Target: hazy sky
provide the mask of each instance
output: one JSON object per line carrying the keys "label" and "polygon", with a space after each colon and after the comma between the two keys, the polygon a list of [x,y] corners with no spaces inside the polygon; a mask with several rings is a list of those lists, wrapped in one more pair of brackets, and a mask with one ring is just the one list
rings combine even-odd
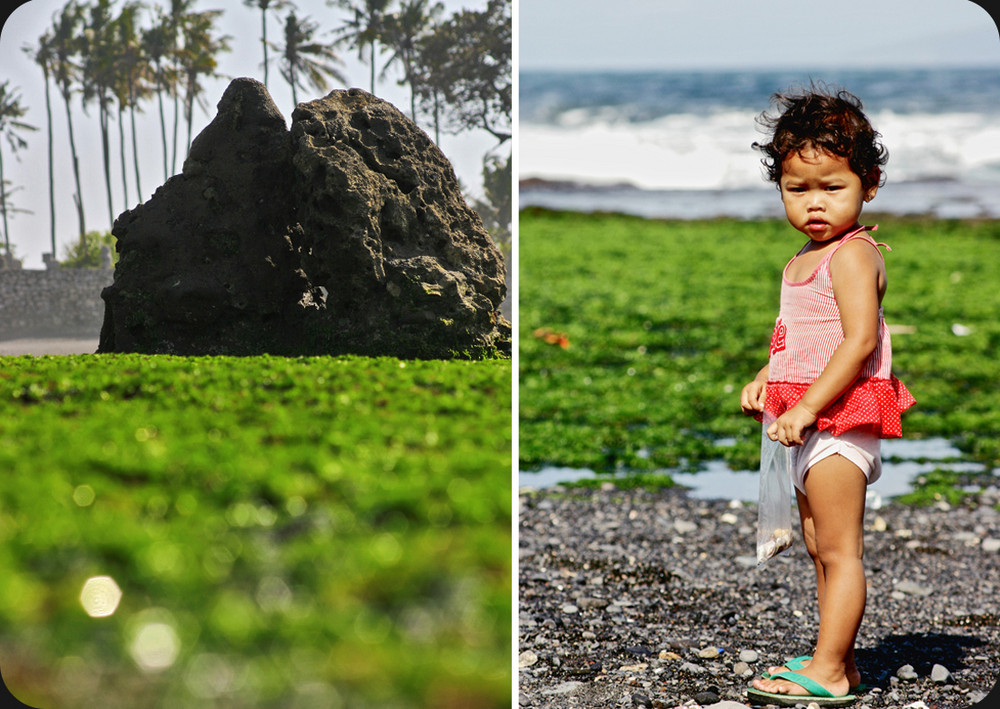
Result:
{"label": "hazy sky", "polygon": [[968,0],[839,0],[830,3],[804,0],[520,0],[519,7],[519,56],[521,69],[667,69],[922,66],[1000,66],[1000,33],[986,10]]}
{"label": "hazy sky", "polygon": [[[11,240],[26,268],[42,268],[41,253],[50,251],[45,101],[41,69],[22,52],[24,44],[35,44],[39,36],[52,25],[53,16],[68,0],[31,0],[16,9],[0,30],[0,81],[10,80],[10,88],[18,90],[29,111],[24,120],[40,130],[25,134],[30,146],[15,158],[5,141],[2,146],[5,178],[19,190],[11,197],[15,208],[32,210],[33,214],[14,214],[10,221]],[[263,80],[259,9],[245,6],[243,0],[196,0],[195,10],[222,9],[224,13],[217,27],[230,37],[231,52],[219,56],[219,72],[229,78],[208,82],[205,96],[208,112],[195,107],[194,136],[215,116],[216,106],[231,77],[248,76]],[[131,142],[127,152],[130,191],[127,205],[123,199],[116,119],[111,123],[113,207],[116,215],[146,199],[164,182],[159,122],[155,104],[146,103],[137,119],[140,148],[142,198],[137,193],[132,181]],[[96,105],[85,115],[75,99],[74,132],[80,155],[87,230],[110,230],[104,180]],[[64,105],[53,85],[54,150],[57,178],[56,192],[57,256],[61,259],[64,247],[76,239],[77,219],[72,199],[74,191]],[[484,130],[457,136],[442,135],[441,147],[453,164],[460,180],[469,190],[481,195],[482,155],[496,143]],[[340,25],[345,12],[330,8],[324,0],[295,0],[299,18],[307,17],[318,23],[323,33]],[[293,108],[290,88],[279,75],[276,52],[269,51],[269,91],[288,122]],[[350,86],[370,88],[368,66],[357,60],[357,52],[344,49],[341,55],[345,64],[341,69]],[[397,85],[398,72],[378,81],[375,92],[409,114],[409,89]],[[444,0],[446,15],[466,7],[483,10],[487,0]],[[268,41],[281,42],[284,14],[269,13]],[[314,99],[326,92],[299,90],[299,101]],[[145,0],[146,5],[169,5],[169,0]],[[168,125],[172,125],[172,108],[168,105]],[[186,136],[186,127],[182,120],[179,136]],[[183,159],[179,155],[175,171],[180,172]],[[126,141],[130,141],[129,123],[126,118]],[[123,0],[114,0],[115,13]],[[380,69],[386,57],[379,59]]]}

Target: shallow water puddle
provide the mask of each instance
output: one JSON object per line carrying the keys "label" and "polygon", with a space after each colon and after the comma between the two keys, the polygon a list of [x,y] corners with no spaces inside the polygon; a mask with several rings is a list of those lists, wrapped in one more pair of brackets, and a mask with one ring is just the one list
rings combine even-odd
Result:
{"label": "shallow water puddle", "polygon": [[[878,507],[881,499],[894,497],[913,491],[913,482],[918,476],[939,468],[955,471],[983,471],[984,465],[960,460],[964,455],[945,438],[919,440],[891,439],[882,442],[883,475],[869,489],[869,506]],[[706,463],[702,471],[695,473],[679,473],[668,469],[661,471],[671,476],[676,483],[688,488],[690,496],[701,499],[732,499],[744,501],[756,501],[758,497],[758,476],[755,471],[732,471],[722,459]],[[565,482],[598,477],[593,470],[561,467],[545,467],[538,471],[519,471],[519,487],[545,488]],[[719,445],[726,446],[726,441],[719,441]]]}

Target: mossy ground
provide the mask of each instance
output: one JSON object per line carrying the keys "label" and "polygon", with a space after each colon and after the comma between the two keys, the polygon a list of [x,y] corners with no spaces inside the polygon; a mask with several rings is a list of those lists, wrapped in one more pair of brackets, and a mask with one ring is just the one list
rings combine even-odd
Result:
{"label": "mossy ground", "polygon": [[[607,472],[623,470],[696,469],[702,462],[722,455],[733,469],[755,469],[759,453],[759,427],[739,412],[739,391],[766,361],[769,338],[777,312],[781,269],[805,240],[782,220],[656,221],[621,215],[565,213],[531,209],[521,212],[519,238],[519,465],[528,471],[549,464]],[[1000,221],[946,220],[865,215],[865,224],[878,223],[877,238],[893,248],[886,256],[890,284],[882,306],[893,334],[893,370],[919,401],[904,417],[904,436],[915,438],[941,436],[954,441],[970,458],[993,468],[1000,460],[1000,390],[996,386],[996,354],[1000,348],[1000,296],[994,275],[1000,271]],[[714,444],[720,438],[732,438],[736,444],[720,448]]]}
{"label": "mossy ground", "polygon": [[[511,624],[511,362],[405,361],[388,358],[176,357],[129,354],[0,359],[0,662],[7,685],[32,706],[178,707],[509,706]],[[84,613],[79,594],[88,577],[110,575],[122,589],[121,606],[109,617],[93,618]],[[141,669],[141,641],[150,628],[175,639],[175,656],[158,669]]]}

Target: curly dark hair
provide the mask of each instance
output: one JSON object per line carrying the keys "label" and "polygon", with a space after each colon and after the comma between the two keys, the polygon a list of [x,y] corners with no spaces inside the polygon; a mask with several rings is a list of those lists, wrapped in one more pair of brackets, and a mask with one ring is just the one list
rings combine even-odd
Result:
{"label": "curly dark hair", "polygon": [[863,191],[884,184],[886,178],[881,167],[887,163],[888,153],[879,140],[880,136],[862,111],[862,103],[856,96],[843,89],[833,91],[824,86],[813,83],[808,88],[796,92],[776,93],[772,96],[772,104],[780,108],[778,115],[760,114],[756,120],[772,137],[766,145],[755,142],[751,145],[765,154],[762,163],[766,169],[768,179],[780,185],[783,160],[793,153],[810,148],[820,149],[847,159],[852,170],[861,180]]}

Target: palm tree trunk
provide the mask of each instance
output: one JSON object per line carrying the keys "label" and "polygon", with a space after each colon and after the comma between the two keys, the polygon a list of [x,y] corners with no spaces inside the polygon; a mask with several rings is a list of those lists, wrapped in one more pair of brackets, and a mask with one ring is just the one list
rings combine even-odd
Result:
{"label": "palm tree trunk", "polygon": [[161,129],[161,134],[163,153],[164,182],[170,177],[168,160],[169,154],[167,139],[164,109],[163,108],[163,92],[166,90],[160,79],[160,74],[158,68],[157,90],[159,114]]}
{"label": "palm tree trunk", "polygon": [[123,105],[119,102],[118,111],[118,125],[120,152],[120,157],[122,177],[124,206],[127,210],[129,203],[127,181],[127,175],[126,146],[124,130],[124,112]]}
{"label": "palm tree trunk", "polygon": [[135,175],[136,188],[138,195],[137,199],[141,204],[142,200],[142,194],[140,179],[139,161],[138,156],[136,131],[134,103],[134,98],[130,106],[131,130],[133,157],[133,163]]}
{"label": "palm tree trunk", "polygon": [[177,89],[175,88],[173,93],[174,101],[174,114],[173,137],[173,149],[171,165],[171,172],[176,174],[177,146],[177,136],[179,117],[179,98]]}
{"label": "palm tree trunk", "polygon": [[266,10],[262,8],[261,13],[262,20],[261,25],[261,31],[264,60],[264,82],[266,88],[268,84],[268,58],[267,51],[266,28]]}
{"label": "palm tree trunk", "polygon": [[78,156],[75,141],[73,128],[71,106],[68,94],[63,94],[66,110],[70,145],[71,149],[72,163],[77,193],[74,198],[77,210],[79,227],[79,234],[81,237],[86,233],[85,224],[85,218],[82,195]]}
{"label": "palm tree trunk", "polygon": [[189,151],[192,138],[193,108],[196,96],[194,90],[196,82],[196,76],[191,76],[185,99],[185,115],[187,126],[187,140],[184,154],[185,160]]}
{"label": "palm tree trunk", "polygon": [[106,186],[107,200],[109,212],[110,225],[114,224],[114,211],[112,201],[112,194],[110,170],[110,150],[108,130],[108,112],[106,108],[103,104],[103,100],[99,98],[101,102],[99,113],[102,142],[102,155]]}
{"label": "palm tree trunk", "polygon": [[55,211],[54,184],[53,141],[52,117],[50,93],[48,77],[48,72],[45,70],[45,97],[46,103],[47,125],[48,159],[49,185],[50,227],[50,236],[53,260],[56,258]]}
{"label": "palm tree trunk", "polygon": [[2,214],[4,237],[4,243],[7,256],[10,256],[9,233],[7,214],[7,199],[6,195],[3,168],[2,149],[0,149],[0,211]]}
{"label": "palm tree trunk", "polygon": [[370,47],[370,75],[371,93],[375,96],[375,64],[376,60],[375,53],[375,41],[372,39]]}

